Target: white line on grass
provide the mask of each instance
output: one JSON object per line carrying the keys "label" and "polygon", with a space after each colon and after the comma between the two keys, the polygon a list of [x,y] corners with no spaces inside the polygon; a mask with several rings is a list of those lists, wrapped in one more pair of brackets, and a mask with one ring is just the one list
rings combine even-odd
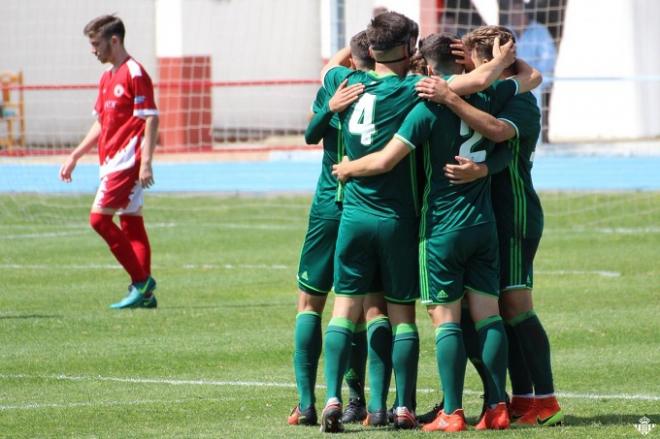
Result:
{"label": "white line on grass", "polygon": [[[258,387],[285,388],[294,388],[297,386],[293,383],[287,383],[252,381],[195,380],[191,380],[168,378],[141,378],[119,377],[89,376],[51,375],[2,374],[0,374],[0,379],[44,379],[64,381],[89,381],[146,384],[187,385],[210,386]],[[648,401],[660,401],[660,396],[656,395],[634,394],[621,393],[617,394],[607,394],[564,392],[556,392],[557,396],[569,399],[586,399],[591,400],[608,399],[625,400]],[[434,393],[439,391],[436,389],[424,388],[419,388],[417,392],[428,393]],[[464,393],[470,395],[479,395],[483,393],[482,391],[469,390],[465,389]],[[318,386],[322,388],[325,386]]]}
{"label": "white line on grass", "polygon": [[0,405],[0,411],[15,410],[28,410],[37,409],[60,408],[68,409],[68,408],[100,406],[144,405],[151,404],[179,404],[200,401],[197,397],[196,399],[168,400],[142,400],[120,401],[105,401],[83,402],[59,403],[31,403],[8,405]]}
{"label": "white line on grass", "polygon": [[[73,231],[60,231],[48,232],[28,233],[8,235],[0,235],[0,239],[5,240],[27,239],[36,238],[55,238],[88,234],[93,233],[88,225],[80,225],[79,230]],[[149,228],[172,228],[176,227],[176,223],[156,223],[149,225]],[[63,226],[54,226],[58,228],[71,228],[71,225],[65,225]]]}
{"label": "white line on grass", "polygon": [[[0,264],[0,269],[4,269],[17,270],[21,269],[34,270],[80,270],[84,269],[95,270],[122,269],[121,265],[115,264],[18,264],[9,263],[5,264]],[[280,264],[185,264],[178,267],[170,267],[154,265],[151,267],[154,269],[165,270],[174,268],[207,270],[220,269],[232,270],[235,269],[249,269],[284,270],[293,268],[291,266]]]}
{"label": "white line on grass", "polygon": [[620,277],[621,273],[616,271],[596,270],[539,270],[534,272],[537,274],[548,275],[591,275],[593,274],[604,277]]}

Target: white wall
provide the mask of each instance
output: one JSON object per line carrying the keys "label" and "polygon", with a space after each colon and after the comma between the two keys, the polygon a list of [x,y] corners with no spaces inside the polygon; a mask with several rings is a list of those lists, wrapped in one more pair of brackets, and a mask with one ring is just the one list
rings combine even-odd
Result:
{"label": "white wall", "polygon": [[[148,71],[155,73],[154,10],[152,1],[138,0],[0,0],[0,15],[2,22],[3,47],[0,51],[0,70],[23,71],[25,83],[30,85],[45,84],[51,85],[97,83],[104,68],[90,52],[88,41],[81,30],[94,17],[109,13],[117,13],[125,22],[127,29],[125,44],[130,53],[143,64]],[[27,91],[25,96],[28,142],[59,144],[66,142],[76,142],[82,138],[93,121],[91,113],[96,95],[96,90],[78,91]]]}
{"label": "white wall", "polygon": [[[573,0],[568,3],[563,41],[560,48],[555,74],[558,78],[554,85],[550,114],[550,140],[555,141],[612,140],[659,136],[660,84],[656,78],[660,73],[660,31],[658,18],[660,14],[660,2],[653,0]],[[593,81],[578,78],[609,77],[635,78],[641,75],[656,75],[655,81],[637,82],[629,80]],[[561,78],[575,78],[570,81]]]}
{"label": "white wall", "polygon": [[[321,65],[321,0],[0,0],[4,44],[0,54],[0,70],[23,70],[26,84],[96,84],[104,68],[90,53],[82,28],[92,18],[102,14],[116,12],[127,24],[126,46],[157,81],[157,54],[211,55],[213,81],[235,81],[257,79],[316,79]],[[558,77],[584,77],[660,75],[660,25],[660,0],[570,0],[568,4],[564,39],[560,48],[556,73]],[[550,115],[550,137],[556,141],[638,138],[660,136],[660,81],[559,81],[555,84]],[[213,124],[217,128],[303,129],[317,85],[302,86],[213,88]],[[78,142],[92,122],[91,111],[96,94],[95,90],[77,91],[26,91],[28,142],[58,144]],[[382,4],[415,18],[419,13],[419,2],[412,0],[346,0],[346,38],[367,26],[373,6]],[[161,38],[170,37],[170,54],[165,51],[163,42],[157,42],[157,2],[180,3],[180,18],[158,29]]]}

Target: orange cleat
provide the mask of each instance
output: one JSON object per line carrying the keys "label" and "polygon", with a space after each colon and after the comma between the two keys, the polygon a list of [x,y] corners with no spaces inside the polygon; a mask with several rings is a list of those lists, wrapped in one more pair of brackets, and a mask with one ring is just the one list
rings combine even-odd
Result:
{"label": "orange cleat", "polygon": [[478,430],[484,430],[488,429],[493,430],[499,430],[508,429],[510,426],[509,413],[505,401],[497,404],[494,408],[488,408],[475,427]]}
{"label": "orange cleat", "polygon": [[440,431],[447,432],[458,432],[467,430],[467,425],[464,414],[463,409],[456,409],[452,414],[446,414],[443,410],[439,412],[436,418],[431,423],[425,424],[422,428],[423,431],[428,432]]}
{"label": "orange cleat", "polygon": [[563,414],[555,396],[550,397],[540,398],[535,398],[533,407],[515,422],[516,425],[529,426],[535,425],[544,426],[552,426],[561,425],[563,420]]}
{"label": "orange cleat", "polygon": [[530,411],[534,406],[534,396],[527,397],[514,395],[512,398],[508,408],[511,422],[513,422],[522,417]]}

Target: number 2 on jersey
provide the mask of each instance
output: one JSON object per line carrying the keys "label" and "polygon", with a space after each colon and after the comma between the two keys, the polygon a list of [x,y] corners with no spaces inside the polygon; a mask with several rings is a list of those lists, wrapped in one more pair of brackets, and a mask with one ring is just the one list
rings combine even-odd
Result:
{"label": "number 2 on jersey", "polygon": [[484,150],[476,151],[472,151],[472,147],[480,143],[483,138],[481,134],[475,131],[471,130],[469,126],[461,119],[460,130],[460,136],[467,136],[473,133],[466,141],[461,144],[459,151],[459,156],[470,159],[476,163],[486,161],[487,152]]}
{"label": "number 2 on jersey", "polygon": [[375,107],[376,95],[365,93],[356,103],[350,119],[348,128],[350,133],[356,135],[361,135],[361,145],[371,145],[373,136],[375,132],[375,125],[373,122]]}

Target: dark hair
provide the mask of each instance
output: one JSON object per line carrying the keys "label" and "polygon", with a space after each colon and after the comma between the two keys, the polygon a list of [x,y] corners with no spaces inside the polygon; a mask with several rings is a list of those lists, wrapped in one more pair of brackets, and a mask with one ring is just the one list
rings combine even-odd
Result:
{"label": "dark hair", "polygon": [[109,39],[115,34],[123,44],[125,33],[125,27],[121,19],[114,15],[104,15],[93,19],[85,26],[83,32],[85,36],[92,37],[99,34],[103,39]]}
{"label": "dark hair", "polygon": [[489,26],[482,26],[470,32],[463,37],[464,44],[468,50],[476,49],[477,54],[480,58],[489,60],[492,59],[492,51],[495,38],[499,36],[500,44],[504,44],[511,40],[515,41],[515,36],[507,27],[491,25]]}
{"label": "dark hair", "polygon": [[373,68],[375,62],[373,58],[369,55],[369,42],[367,38],[366,31],[363,30],[352,37],[350,41],[350,49],[352,58],[359,63],[363,67],[369,68]]}
{"label": "dark hair", "polygon": [[459,56],[452,54],[452,50],[451,45],[454,40],[458,39],[458,36],[448,33],[436,33],[428,36],[419,42],[419,49],[422,56],[431,67],[442,66],[454,66],[456,60],[460,59]]}
{"label": "dark hair", "polygon": [[366,31],[370,47],[374,50],[385,51],[389,50],[401,45],[408,45],[413,30],[410,19],[400,13],[392,12],[385,12],[373,18]]}

